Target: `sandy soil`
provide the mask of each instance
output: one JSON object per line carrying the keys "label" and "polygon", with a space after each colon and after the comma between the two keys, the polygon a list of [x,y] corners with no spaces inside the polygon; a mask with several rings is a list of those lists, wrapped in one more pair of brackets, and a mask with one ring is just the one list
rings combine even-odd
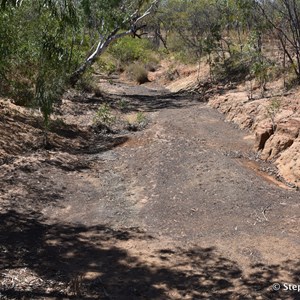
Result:
{"label": "sandy soil", "polygon": [[[41,129],[35,117],[26,117],[26,112],[14,111],[3,102],[0,124],[2,150],[0,181],[1,228],[0,239],[0,299],[235,299],[300,299],[300,293],[293,291],[272,291],[272,283],[300,284],[300,239],[299,235],[300,215],[299,192],[284,185],[270,175],[274,167],[269,163],[262,164],[252,152],[254,137],[225,122],[223,116],[195,97],[179,94],[172,94],[156,85],[136,86],[120,83],[109,84],[102,81],[102,88],[111,94],[101,98],[91,97],[65,100],[61,109],[66,126],[54,128],[50,136],[51,147],[47,150],[41,148]],[[145,130],[136,132],[120,131],[109,135],[96,132],[90,127],[96,109],[103,100],[113,104],[121,99],[128,101],[127,113],[143,112],[150,122]],[[21,142],[26,137],[26,145]]]}

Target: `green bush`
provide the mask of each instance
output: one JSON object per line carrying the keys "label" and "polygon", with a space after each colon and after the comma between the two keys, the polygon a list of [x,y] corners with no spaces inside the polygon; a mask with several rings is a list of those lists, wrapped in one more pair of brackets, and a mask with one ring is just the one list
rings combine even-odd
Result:
{"label": "green bush", "polygon": [[0,93],[5,96],[13,98],[14,102],[19,105],[31,105],[40,109],[44,118],[45,129],[48,125],[53,104],[60,99],[62,91],[65,87],[70,65],[74,63],[75,48],[70,37],[74,29],[72,23],[64,23],[57,14],[51,13],[50,9],[47,5],[43,5],[38,1],[24,1],[24,3],[14,8],[0,9]]}
{"label": "green bush", "polygon": [[212,64],[212,73],[217,81],[231,81],[236,82],[243,81],[246,77],[246,76],[250,74],[251,62],[251,57],[245,53],[239,52],[234,52],[231,56],[225,59],[224,61],[215,63]]}
{"label": "green bush", "polygon": [[109,54],[110,52],[115,58],[119,59],[122,64],[129,64],[136,61],[140,61],[147,62],[151,51],[151,46],[150,42],[146,39],[134,39],[131,37],[126,37],[124,38],[119,40],[115,42],[109,50]]}
{"label": "green bush", "polygon": [[113,113],[111,108],[110,107],[107,103],[101,104],[97,111],[93,121],[94,121],[94,125],[95,125],[98,127],[104,127],[108,128],[113,125],[116,121],[116,117]]}
{"label": "green bush", "polygon": [[32,105],[33,104],[34,94],[33,83],[25,79],[23,80],[15,80],[10,83],[9,87],[9,91],[5,94],[11,97],[12,97],[13,101],[16,105],[23,106],[27,107]]}
{"label": "green bush", "polygon": [[83,75],[77,83],[76,86],[77,89],[83,91],[83,92],[92,93],[97,91],[97,85],[95,81],[95,79],[92,73],[92,71],[88,71]]}
{"label": "green bush", "polygon": [[125,99],[120,99],[117,104],[118,105],[118,109],[122,111],[122,112],[126,112],[128,110],[129,106],[129,102]]}
{"label": "green bush", "polygon": [[137,123],[140,125],[144,123],[146,123],[147,120],[146,117],[143,112],[138,112],[136,118]]}
{"label": "green bush", "polygon": [[119,62],[117,59],[108,53],[104,53],[97,61],[97,66],[100,72],[104,72],[105,74],[110,75],[116,72],[118,68]]}
{"label": "green bush", "polygon": [[126,125],[127,130],[132,131],[136,131],[141,130],[146,127],[149,122],[149,120],[143,112],[139,112],[133,115],[127,116],[127,121],[126,119],[127,127]]}

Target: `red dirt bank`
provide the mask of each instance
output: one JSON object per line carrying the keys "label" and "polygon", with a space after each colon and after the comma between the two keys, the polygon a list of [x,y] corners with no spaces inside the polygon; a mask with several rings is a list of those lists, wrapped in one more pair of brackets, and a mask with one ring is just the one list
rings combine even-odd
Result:
{"label": "red dirt bank", "polygon": [[[256,140],[255,147],[258,152],[261,159],[273,162],[278,167],[279,173],[286,181],[300,188],[300,108],[299,91],[279,97],[272,97],[253,100],[248,99],[247,93],[243,87],[240,87],[235,90],[232,90],[220,96],[216,96],[209,101],[210,106],[217,109],[226,115],[226,120],[237,124],[244,129],[249,129],[255,133]],[[275,104],[278,107],[274,108]]]}

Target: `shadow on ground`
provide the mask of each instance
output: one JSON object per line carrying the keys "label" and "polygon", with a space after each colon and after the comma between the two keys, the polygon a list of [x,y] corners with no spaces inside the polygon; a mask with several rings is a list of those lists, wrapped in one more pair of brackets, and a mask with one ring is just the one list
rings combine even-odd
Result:
{"label": "shadow on ground", "polygon": [[205,102],[204,98],[201,97],[201,95],[193,95],[185,93],[169,93],[157,94],[155,93],[151,94],[151,90],[149,90],[149,95],[138,95],[134,94],[119,96],[121,95],[110,95],[109,98],[111,98],[113,103],[112,107],[118,108],[118,101],[114,101],[117,98],[122,101],[126,101],[128,104],[124,111],[132,112],[139,111],[148,112],[152,112],[164,109],[177,109],[194,106],[201,102]]}
{"label": "shadow on ground", "polygon": [[163,109],[176,109],[193,106],[200,102],[205,102],[198,94],[193,96],[185,93],[175,93],[171,94],[166,94],[158,96],[150,96],[130,95],[126,96],[131,103],[133,110],[142,110],[147,112],[160,110]]}
{"label": "shadow on ground", "polygon": [[[34,153],[39,150],[45,149],[45,137],[41,118],[39,118],[29,115],[25,115],[17,111],[11,110],[5,110],[0,108],[0,134],[1,138],[0,143],[0,165],[5,164],[8,157],[13,156]],[[48,143],[46,149],[51,150],[60,151],[71,154],[93,154],[112,149],[127,141],[127,136],[107,135],[96,132],[91,127],[81,128],[74,124],[72,125],[54,121],[50,125],[48,136]]]}
{"label": "shadow on ground", "polygon": [[[104,225],[89,227],[66,224],[47,224],[41,215],[34,212],[21,213],[11,210],[0,215],[1,220],[0,231],[0,295],[6,299],[63,299],[67,298],[90,299],[203,299],[299,299],[298,295],[291,292],[273,292],[270,288],[271,283],[278,281],[282,273],[292,270],[295,282],[299,282],[300,263],[288,262],[282,266],[276,265],[256,265],[252,267],[250,276],[246,276],[235,262],[222,257],[215,248],[207,248],[195,247],[186,250],[181,248],[167,249],[162,248],[151,253],[144,252],[139,255],[132,255],[122,247],[122,243],[131,241],[135,244],[144,241],[150,243],[154,241],[153,237],[135,228],[123,230],[114,230]],[[156,261],[156,263],[149,262],[149,258]]]}
{"label": "shadow on ground", "polygon": [[176,109],[193,106],[199,104],[199,102],[206,102],[207,100],[206,94],[208,87],[204,88],[202,93],[180,92],[173,93],[168,90],[161,87],[157,89],[153,89],[142,85],[129,86],[121,83],[114,84],[122,88],[117,92],[104,92],[100,95],[88,95],[79,98],[71,97],[70,99],[73,103],[77,103],[82,106],[90,105],[91,106],[103,103],[110,103],[111,107],[129,112],[139,111],[150,112],[165,109]]}
{"label": "shadow on ground", "polygon": [[210,97],[215,94],[223,94],[228,87],[226,88],[222,86],[215,86],[208,82],[200,83],[193,88],[177,91],[179,92],[172,92],[164,87],[158,86],[155,89],[153,86],[141,85],[129,85],[119,82],[114,82],[112,90],[117,87],[118,92],[102,93],[101,98],[93,97],[86,97],[85,101],[92,103],[96,103],[102,100],[111,102],[115,108],[118,108],[118,100],[127,102],[125,110],[129,111],[138,111],[151,112],[164,109],[177,109],[190,107],[199,104],[199,102],[207,102]]}

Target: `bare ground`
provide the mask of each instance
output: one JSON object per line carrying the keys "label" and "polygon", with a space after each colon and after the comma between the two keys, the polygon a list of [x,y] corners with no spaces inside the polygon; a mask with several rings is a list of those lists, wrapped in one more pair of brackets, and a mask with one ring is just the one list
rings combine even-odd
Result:
{"label": "bare ground", "polygon": [[[224,121],[224,117],[194,96],[174,94],[153,85],[135,87],[120,83],[112,85],[103,83],[102,86],[115,95],[107,95],[103,98],[89,97],[75,101],[66,100],[62,107],[69,125],[53,129],[50,139],[51,149],[42,150],[40,125],[32,118],[26,118],[19,112],[12,113],[4,107],[1,121],[2,147],[0,182],[1,199],[0,248],[0,299],[222,299],[300,299],[300,293],[289,291],[274,292],[271,286],[274,282],[300,284],[299,192],[289,188],[262,170],[273,172],[274,166],[260,163],[253,153],[253,137]],[[129,101],[129,112],[144,111],[151,122],[145,130],[132,133],[124,131],[108,135],[95,132],[89,126],[97,106],[105,100],[116,101],[121,99]],[[22,142],[26,136],[26,146]]]}

